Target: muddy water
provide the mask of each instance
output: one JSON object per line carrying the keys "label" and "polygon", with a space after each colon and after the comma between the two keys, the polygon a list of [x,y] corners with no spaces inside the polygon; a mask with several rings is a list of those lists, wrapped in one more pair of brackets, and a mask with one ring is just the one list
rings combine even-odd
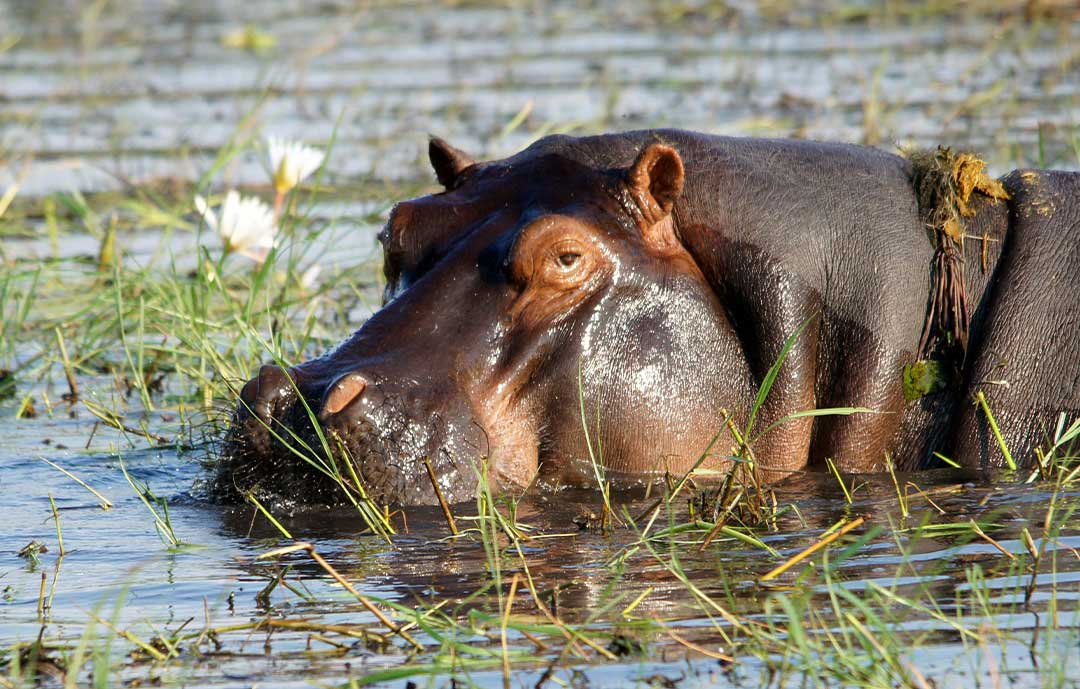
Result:
{"label": "muddy water", "polygon": [[[1080,23],[1070,9],[1032,22],[1016,13],[939,14],[926,10],[866,19],[858,4],[805,5],[746,2],[659,9],[646,3],[518,4],[427,9],[421,5],[374,6],[327,2],[301,12],[299,3],[80,3],[0,1],[0,193],[17,181],[21,200],[61,191],[96,192],[167,180],[196,181],[228,140],[269,133],[335,145],[326,171],[341,200],[315,208],[315,220],[341,221],[341,235],[329,234],[323,264],[371,270],[372,235],[396,185],[430,181],[419,161],[429,131],[481,155],[508,154],[544,132],[676,126],[722,133],[805,136],[892,145],[949,143],[980,150],[997,172],[1038,161],[1075,169]],[[254,557],[286,541],[252,510],[211,506],[199,492],[201,449],[146,448],[61,407],[34,420],[13,421],[16,399],[0,402],[0,677],[10,672],[8,648],[39,638],[69,649],[83,639],[111,662],[111,681],[160,678],[167,683],[247,687],[339,683],[385,669],[430,662],[441,643],[432,633],[415,633],[427,650],[414,659],[400,642],[383,648],[307,630],[238,628],[256,619],[379,626],[374,618],[309,560],[294,554],[284,584],[257,598],[278,570]],[[912,659],[941,686],[962,686],[1003,675],[1015,686],[1040,686],[1028,647],[1053,595],[1065,627],[1074,623],[1080,566],[1070,548],[1080,547],[1075,528],[1047,548],[1058,556],[1056,578],[1036,577],[1029,608],[1021,605],[1027,583],[989,541],[944,534],[907,543],[891,482],[871,480],[848,507],[832,481],[812,477],[779,490],[785,516],[755,531],[778,555],[723,537],[705,551],[686,545],[677,549],[682,568],[702,591],[748,619],[766,621],[764,599],[777,589],[754,581],[841,518],[864,514],[885,531],[838,564],[836,575],[853,592],[880,584],[906,595],[930,587],[947,619],[1014,630],[1013,642],[975,650],[947,622],[914,615],[893,624],[934,642]],[[683,639],[717,651],[719,636],[694,596],[654,557],[639,552],[621,572],[605,565],[635,539],[632,531],[579,530],[580,516],[599,509],[594,494],[527,499],[518,517],[541,533],[570,535],[527,542],[526,557],[544,595],[559,587],[558,614],[568,622],[583,623],[618,596],[617,611],[647,593],[627,619],[668,621]],[[366,594],[406,605],[447,601],[451,611],[499,610],[488,590],[492,570],[481,543],[449,540],[439,513],[411,511],[407,531],[389,542],[364,534],[356,514],[347,510],[284,519],[293,536],[309,541]],[[991,521],[993,538],[1010,552],[1023,553],[1022,528],[1037,534],[1052,492],[1045,486],[1000,489],[947,473],[913,477],[945,514],[921,500],[907,523]],[[743,656],[734,670],[688,651],[667,634],[653,630],[640,635],[649,652],[595,665],[571,658],[554,673],[557,680],[591,686],[647,685],[658,675],[686,686],[757,686],[766,671],[761,661]],[[135,645],[115,635],[121,629],[145,641],[167,631],[230,627],[161,667],[129,654]],[[121,459],[134,480],[167,500],[172,525],[185,547],[168,549],[120,468]],[[515,632],[508,645],[537,655],[514,679],[514,686],[536,685],[562,645],[540,650]],[[234,158],[216,184],[262,185],[267,175],[257,154]],[[1017,602],[1011,613],[980,617],[964,569],[979,564],[993,603]],[[263,54],[226,47],[222,39],[249,24],[276,43]],[[46,238],[1,238],[6,254],[27,260],[53,252]],[[159,254],[161,234],[123,236],[128,255],[147,261]],[[61,256],[94,255],[98,240],[77,234],[63,237]],[[114,503],[106,512],[92,494],[41,460],[43,456],[73,472]],[[501,671],[487,665],[466,673],[476,685],[503,686]],[[1080,676],[1075,637],[1061,652],[1066,676]],[[169,240],[169,255],[184,256],[197,239],[179,234]],[[67,554],[61,559],[48,496],[55,498]],[[34,539],[49,547],[35,562],[15,554]],[[480,647],[498,645],[477,626],[461,636]],[[640,498],[621,496],[635,514],[646,505]],[[149,422],[170,429],[169,412]],[[1058,509],[1074,505],[1078,495],[1065,494]],[[429,683],[447,685],[444,666]],[[38,611],[43,574],[47,607]],[[525,602],[515,614],[538,614]]]}

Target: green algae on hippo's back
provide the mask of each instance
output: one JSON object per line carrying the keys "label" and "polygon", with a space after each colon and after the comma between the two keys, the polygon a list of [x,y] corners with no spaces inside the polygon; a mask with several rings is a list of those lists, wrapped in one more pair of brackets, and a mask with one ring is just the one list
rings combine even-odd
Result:
{"label": "green algae on hippo's back", "polygon": [[[966,400],[981,390],[1000,417],[1006,439],[1031,462],[1040,427],[1080,408],[1080,384],[1056,384],[1080,356],[1080,312],[1059,309],[1080,287],[1080,268],[1069,255],[1002,253],[1004,232],[1037,245],[1080,230],[1049,216],[1042,227],[1023,220],[1027,196],[985,176],[980,159],[944,149],[915,163],[880,150],[844,144],[717,137],[676,130],[648,130],[591,137],[547,136],[511,158],[482,162],[434,137],[428,156],[445,192],[399,203],[382,231],[386,281],[385,306],[333,352],[286,369],[269,364],[244,386],[217,483],[228,492],[261,491],[324,500],[339,487],[382,503],[433,503],[438,495],[422,468],[430,461],[442,492],[451,503],[474,497],[478,460],[487,458],[490,480],[500,488],[593,483],[597,460],[611,474],[637,477],[731,466],[726,454],[707,452],[725,415],[771,430],[754,441],[757,478],[774,481],[831,457],[842,472],[883,471],[888,455],[905,469],[929,465],[937,451],[972,467],[999,464],[1004,458],[977,442],[984,425],[965,413]],[[1023,333],[1051,313],[1067,327],[1052,358],[1026,351]],[[1020,352],[1010,363],[1036,390],[1017,396],[1005,386],[982,390],[998,352]],[[1014,269],[1019,260],[1027,279],[1049,268],[1066,277],[1036,296],[1018,284],[988,278]],[[997,248],[980,255],[964,254],[951,236],[953,221],[980,227]],[[1080,183],[1080,174],[1044,172],[1063,203]],[[767,396],[755,405],[755,392],[783,351],[786,355]],[[803,413],[812,408],[869,408],[878,414],[815,416]],[[928,414],[913,399],[932,397],[938,413]],[[566,414],[568,400],[580,396],[581,414]],[[985,315],[972,324],[968,301],[979,305]],[[787,348],[786,341],[805,322],[811,325]],[[938,228],[937,242],[927,239],[927,222]],[[925,361],[911,367],[913,351]]]}
{"label": "green algae on hippo's back", "polygon": [[934,360],[921,360],[905,365],[903,373],[904,397],[910,403],[925,396],[945,391],[950,383],[950,377],[945,364]]}

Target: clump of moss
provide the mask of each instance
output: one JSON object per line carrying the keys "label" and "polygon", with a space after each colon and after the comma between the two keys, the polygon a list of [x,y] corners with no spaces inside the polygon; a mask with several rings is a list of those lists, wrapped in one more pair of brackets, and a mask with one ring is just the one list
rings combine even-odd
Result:
{"label": "clump of moss", "polygon": [[964,218],[973,216],[972,196],[977,191],[993,199],[1006,200],[1010,197],[1000,182],[985,173],[986,163],[971,152],[954,152],[951,148],[940,146],[935,150],[920,150],[910,153],[908,157],[912,165],[912,179],[920,209],[929,225],[962,248],[964,231]]}
{"label": "clump of moss", "polygon": [[936,248],[931,269],[931,292],[927,315],[919,348],[919,358],[924,360],[936,356],[961,362],[966,354],[970,317],[964,285],[964,250],[965,218],[975,215],[973,198],[976,192],[994,199],[1006,200],[1010,197],[1000,182],[986,175],[986,163],[971,152],[954,152],[951,148],[939,146],[935,151],[919,150],[907,154],[912,166],[912,181],[923,220],[933,230]]}
{"label": "clump of moss", "polygon": [[[935,383],[925,390],[905,387],[906,395],[919,397],[941,388],[940,381],[954,378],[966,356],[970,318],[964,278],[964,253],[965,219],[975,215],[974,198],[976,192],[992,199],[1007,200],[1009,196],[1001,182],[986,175],[986,163],[971,152],[954,152],[951,148],[939,146],[936,150],[919,150],[907,153],[911,164],[911,177],[921,215],[934,236],[935,251],[931,267],[931,289],[927,312],[919,347],[919,360],[914,364],[923,366],[922,372],[933,370]],[[905,384],[920,377],[913,370],[905,370]],[[932,369],[924,366],[934,362]]]}

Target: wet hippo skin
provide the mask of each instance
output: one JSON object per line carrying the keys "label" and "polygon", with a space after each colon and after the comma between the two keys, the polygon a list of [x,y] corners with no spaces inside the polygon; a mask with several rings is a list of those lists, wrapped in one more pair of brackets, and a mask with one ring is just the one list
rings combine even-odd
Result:
{"label": "wet hippo skin", "polygon": [[[905,398],[904,368],[919,358],[936,244],[917,200],[909,160],[877,149],[845,144],[717,137],[676,130],[654,130],[588,137],[548,136],[511,158],[480,163],[438,138],[430,141],[430,159],[444,191],[397,204],[381,234],[387,284],[384,306],[333,351],[288,369],[266,365],[243,389],[216,482],[220,494],[237,495],[249,490],[309,501],[337,501],[340,489],[284,445],[306,445],[321,451],[317,423],[343,476],[378,501],[411,504],[437,499],[423,462],[429,461],[448,501],[474,497],[482,458],[491,484],[502,491],[593,482],[595,458],[617,479],[687,471],[730,419],[744,429],[758,388],[791,335],[803,325],[755,422],[753,450],[761,477],[775,481],[832,459],[844,472],[882,471],[888,455],[901,468],[924,467],[937,451],[971,468],[1001,465],[1002,455],[972,397],[983,391],[1015,456],[1028,463],[1061,412],[1075,413],[1080,403],[1080,173],[1020,171],[1002,179],[1010,199],[974,195],[966,222],[962,280],[970,311],[970,338],[948,385],[911,402]],[[800,418],[769,428],[791,413],[826,407],[866,407],[874,413]],[[722,470],[737,443],[724,431],[702,466]]]}

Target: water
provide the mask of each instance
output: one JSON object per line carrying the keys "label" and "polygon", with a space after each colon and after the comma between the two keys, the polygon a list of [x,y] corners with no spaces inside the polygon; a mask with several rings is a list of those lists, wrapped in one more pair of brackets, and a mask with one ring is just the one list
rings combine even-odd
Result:
{"label": "water", "polygon": [[[6,435],[0,539],[0,643],[34,640],[42,626],[36,612],[43,572],[52,607],[45,614],[46,639],[77,641],[90,621],[131,632],[146,641],[166,630],[226,629],[178,658],[157,671],[146,661],[116,656],[118,678],[160,676],[164,681],[220,686],[292,686],[315,680],[334,683],[409,664],[407,649],[401,642],[383,648],[337,637],[335,646],[320,640],[334,635],[311,630],[227,628],[259,620],[306,621],[318,624],[360,625],[382,632],[376,619],[303,555],[285,557],[293,566],[284,579],[296,592],[279,585],[266,599],[256,596],[277,574],[276,566],[254,558],[287,541],[251,508],[226,508],[206,503],[191,487],[200,474],[198,464],[174,451],[124,450],[117,437],[99,431],[88,450],[89,421],[61,418],[17,425]],[[1026,646],[1032,632],[1046,624],[1051,592],[1066,628],[1073,625],[1080,579],[1080,532],[1068,528],[1049,549],[1058,555],[1056,575],[1037,577],[1031,607],[1021,605],[1029,575],[1013,571],[999,551],[987,541],[945,535],[921,538],[905,556],[907,534],[890,528],[899,513],[887,479],[868,481],[849,508],[829,478],[813,476],[807,485],[781,487],[777,498],[798,507],[757,533],[779,556],[723,536],[702,553],[685,538],[677,553],[683,570],[700,591],[749,620],[766,620],[762,599],[795,583],[794,575],[781,576],[774,584],[757,584],[754,579],[815,541],[823,528],[846,516],[865,515],[885,531],[838,566],[831,575],[859,598],[874,585],[912,599],[929,589],[942,610],[940,620],[897,610],[895,629],[939,639],[921,652],[916,665],[943,686],[964,686],[966,676],[986,674],[984,652],[1021,679],[1013,686],[1037,686]],[[672,679],[689,672],[696,687],[731,677],[721,664],[700,658],[686,662],[686,649],[661,630],[640,631],[641,620],[661,619],[683,639],[715,651],[723,645],[701,607],[665,565],[667,544],[654,556],[643,552],[629,559],[623,574],[604,565],[635,541],[631,531],[579,530],[580,515],[599,510],[595,493],[585,491],[526,500],[518,518],[549,538],[525,541],[525,556],[543,597],[558,587],[558,617],[578,625],[619,596],[616,610],[647,594],[623,623],[650,653],[597,667],[571,659],[567,665],[587,673],[592,686],[624,686],[627,681],[657,673]],[[408,530],[387,543],[374,535],[357,536],[363,526],[355,513],[344,509],[282,519],[295,538],[311,542],[328,561],[367,595],[409,606],[441,602],[464,620],[469,609],[488,611],[468,632],[472,643],[498,649],[498,640],[480,631],[499,617],[491,588],[492,567],[477,539],[451,540],[437,510],[415,509],[408,512]],[[1024,553],[1019,531],[1026,526],[1037,535],[1048,495],[1045,489],[1013,486],[998,488],[959,483],[956,475],[939,473],[913,476],[945,513],[940,522],[991,521],[993,538],[1007,550]],[[148,511],[125,480],[109,445],[118,446],[131,476],[168,500],[174,533],[188,545],[170,551],[159,538]],[[958,653],[953,623],[978,627],[993,623],[1009,629],[1013,643],[973,654]],[[964,570],[978,563],[985,581],[976,586],[998,612],[988,618],[974,604]],[[44,455],[72,471],[114,503],[103,511],[96,497],[40,460]],[[14,553],[33,539],[48,544],[37,565],[19,559]],[[60,560],[47,497],[56,500],[67,554]],[[761,661],[743,656],[733,675],[756,679],[763,671]],[[557,653],[557,646],[536,654],[530,687]],[[495,666],[472,677],[481,686],[501,686],[502,675]],[[527,593],[520,591],[515,613],[542,619]],[[913,499],[912,525],[937,511],[924,500]],[[1063,650],[1069,674],[1079,670],[1074,637]],[[811,596],[826,619],[831,616],[827,586]],[[523,636],[511,632],[510,648],[533,648]],[[635,514],[648,504],[640,498],[623,500]],[[455,506],[459,522],[465,525],[470,506]],[[1060,507],[1075,506],[1079,495],[1061,497]],[[417,638],[437,649],[435,638],[416,631]],[[507,557],[505,576],[521,567]]]}
{"label": "water", "polygon": [[[581,131],[669,126],[724,133],[795,134],[811,138],[924,145],[947,143],[979,149],[1000,173],[1013,163],[1035,163],[1042,128],[1047,164],[1077,167],[1074,139],[1080,78],[1076,13],[1065,6],[1049,20],[1029,22],[992,12],[914,13],[907,22],[847,22],[841,3],[808,14],[774,4],[771,12],[753,8],[723,12],[687,5],[682,19],[673,8],[601,1],[584,5],[478,4],[425,12],[410,4],[370,7],[328,2],[313,9],[285,1],[228,5],[118,2],[74,10],[62,2],[0,2],[0,34],[18,42],[0,56],[0,145],[11,163],[0,175],[0,187],[18,178],[26,195],[73,189],[116,189],[158,178],[195,179],[216,150],[233,136],[264,132],[322,142],[337,139],[330,170],[335,181],[416,179],[427,132],[437,133],[479,156],[512,153],[545,129],[574,127]],[[222,39],[250,24],[277,42],[262,55],[227,48]],[[231,165],[226,176],[234,184],[260,184],[266,175],[257,157],[249,155]],[[532,108],[524,126],[503,134],[504,125],[525,108]]]}
{"label": "water", "polygon": [[[666,8],[643,3],[527,4],[445,6],[261,3],[112,3],[104,5],[0,1],[0,83],[0,192],[18,182],[17,202],[0,222],[1,255],[21,263],[95,256],[98,239],[66,232],[54,249],[35,207],[52,192],[121,192],[197,181],[229,139],[268,133],[334,145],[325,180],[332,189],[312,211],[312,223],[330,225],[310,259],[328,271],[368,271],[371,303],[377,292],[374,233],[397,195],[432,184],[422,156],[431,131],[478,155],[507,155],[545,132],[676,126],[704,131],[975,148],[1000,172],[1038,162],[1075,169],[1080,22],[1073,9],[1031,23],[1014,14],[916,11],[891,18],[846,21],[861,5],[700,4]],[[133,680],[208,686],[338,684],[388,669],[410,668],[434,672],[385,680],[384,686],[448,686],[450,673],[481,686],[503,686],[494,563],[478,538],[452,540],[437,510],[410,510],[392,542],[365,534],[356,512],[345,509],[282,518],[294,538],[307,541],[363,593],[410,608],[441,603],[461,627],[413,630],[425,649],[415,656],[400,638],[381,644],[295,623],[350,625],[385,634],[376,618],[303,553],[288,555],[284,583],[258,597],[280,570],[258,555],[289,542],[252,508],[212,505],[200,491],[204,446],[156,448],[102,426],[83,409],[58,405],[34,419],[14,420],[19,398],[0,401],[0,682],[11,673],[11,648],[43,637],[57,662],[91,632],[87,647],[108,660],[110,684]],[[1070,687],[1080,674],[1073,628],[1080,577],[1080,535],[1069,520],[1034,573],[1018,566],[983,537],[939,531],[915,539],[906,529],[927,520],[945,524],[976,520],[1004,550],[1025,557],[1024,528],[1038,541],[1052,500],[1059,518],[1077,504],[1078,494],[943,472],[908,477],[932,498],[911,497],[914,514],[904,521],[890,478],[861,479],[850,507],[831,478],[815,475],[777,490],[783,516],[751,531],[778,554],[723,535],[700,552],[691,533],[658,544],[655,556],[639,548],[622,569],[608,565],[637,540],[633,529],[578,529],[600,505],[591,491],[527,497],[517,517],[546,537],[522,542],[541,597],[566,623],[620,631],[648,649],[610,662],[586,646],[567,655],[546,680],[578,686],[756,686],[784,663],[722,641],[733,626],[678,577],[749,624],[776,624],[777,594],[812,603],[803,620],[843,637],[852,603],[834,604],[819,555],[813,572],[798,566],[769,584],[757,578],[815,541],[838,520],[865,514],[880,533],[842,557],[843,545],[829,551],[834,584],[867,602],[887,627],[918,641],[905,659],[941,686],[1041,686],[1057,667]],[[191,260],[199,243],[216,248],[213,239],[134,227],[119,237],[130,260],[148,265]],[[516,664],[512,686],[535,686],[567,643],[557,630],[534,631],[542,647],[512,628],[506,645],[535,659]],[[119,466],[121,458],[133,479],[167,500],[171,524],[185,546],[169,549]],[[259,154],[244,153],[227,164],[213,186],[264,186],[267,172]],[[184,630],[180,657],[156,664],[118,629],[144,642]],[[277,41],[264,55],[227,48],[221,39],[248,24]],[[452,666],[452,638],[495,652],[486,665]],[[73,472],[114,503],[106,512],[91,493],[41,460],[43,456]],[[528,593],[519,589],[513,615],[548,623]],[[881,591],[940,606],[938,615],[881,599]],[[989,644],[960,634],[955,625],[1006,631]],[[504,597],[521,562],[514,556],[501,559]],[[175,429],[177,409],[150,416],[152,429]],[[55,498],[67,554],[61,559],[48,496]],[[33,540],[49,547],[36,563],[15,554]],[[109,378],[85,381],[92,395],[117,395]],[[685,644],[737,656],[733,667],[692,650]],[[641,496],[616,496],[635,515],[650,503]],[[774,682],[797,687],[804,678],[795,667]],[[463,526],[476,507],[454,506]],[[38,613],[43,573],[48,610]],[[1055,613],[1064,633],[1046,631]]]}

